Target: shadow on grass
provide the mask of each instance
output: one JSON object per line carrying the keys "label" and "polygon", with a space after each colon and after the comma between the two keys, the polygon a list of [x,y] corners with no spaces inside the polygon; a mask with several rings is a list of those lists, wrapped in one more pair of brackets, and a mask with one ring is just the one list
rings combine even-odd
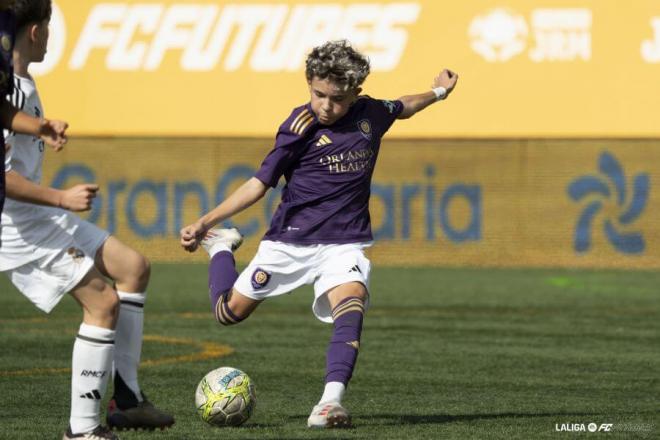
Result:
{"label": "shadow on grass", "polygon": [[[505,412],[504,413],[486,414],[465,414],[461,415],[433,414],[412,415],[408,414],[375,414],[370,416],[356,417],[353,420],[356,426],[362,426],[377,425],[381,426],[388,425],[414,425],[437,424],[445,424],[457,422],[468,421],[506,419],[510,418],[513,419],[542,418],[555,417],[560,418],[596,417],[604,415],[611,416],[613,414],[602,414],[579,412],[560,412],[538,413],[527,413]],[[290,417],[290,419],[299,419],[308,417],[299,415]],[[617,415],[632,414],[638,415],[640,413],[617,413]]]}
{"label": "shadow on grass", "polygon": [[[458,415],[436,414],[415,415],[397,414],[376,414],[366,418],[360,418],[356,420],[356,424],[369,425],[375,424],[382,425],[412,425],[435,424],[445,424],[464,421],[468,422],[481,420],[512,419],[547,418],[552,417],[565,419],[568,418],[574,420],[581,417],[596,417],[604,415],[611,416],[613,414],[599,414],[591,412],[563,412],[531,413],[503,412],[505,413],[483,414],[468,414]],[[639,414],[637,413],[617,413],[618,415],[629,414]]]}

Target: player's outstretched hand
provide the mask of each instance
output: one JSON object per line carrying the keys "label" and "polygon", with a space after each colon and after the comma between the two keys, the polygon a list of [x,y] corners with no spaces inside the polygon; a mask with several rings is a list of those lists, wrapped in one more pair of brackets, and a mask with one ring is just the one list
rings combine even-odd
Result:
{"label": "player's outstretched hand", "polygon": [[65,209],[77,212],[90,210],[93,200],[96,196],[99,186],[95,184],[78,184],[62,192],[62,197],[60,201],[60,206]]}
{"label": "player's outstretched hand", "polygon": [[198,247],[200,242],[204,237],[206,235],[207,229],[201,222],[196,222],[181,229],[180,234],[180,243],[183,248],[188,252],[192,252],[196,251]]}
{"label": "player's outstretched hand", "polygon": [[63,121],[43,119],[40,126],[40,135],[41,139],[51,146],[56,152],[62,150],[68,139],[66,134],[66,130],[69,124]]}
{"label": "player's outstretched hand", "polygon": [[448,69],[444,69],[439,75],[435,77],[431,88],[443,87],[447,90],[447,94],[451,93],[451,92],[455,87],[459,77],[456,73]]}

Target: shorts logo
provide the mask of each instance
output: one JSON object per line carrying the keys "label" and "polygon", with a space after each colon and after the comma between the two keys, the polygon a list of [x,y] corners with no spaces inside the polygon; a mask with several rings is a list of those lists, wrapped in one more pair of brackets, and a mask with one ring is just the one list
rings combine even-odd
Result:
{"label": "shorts logo", "polygon": [[71,247],[67,249],[67,254],[70,255],[75,262],[79,262],[79,260],[83,259],[85,255],[83,251],[79,249],[74,247]]}
{"label": "shorts logo", "polygon": [[360,132],[367,140],[371,140],[372,132],[370,123],[368,119],[363,119],[358,122],[358,128]]}
{"label": "shorts logo", "polygon": [[252,275],[251,282],[254,289],[260,289],[266,286],[270,279],[271,275],[262,269],[257,268]]}

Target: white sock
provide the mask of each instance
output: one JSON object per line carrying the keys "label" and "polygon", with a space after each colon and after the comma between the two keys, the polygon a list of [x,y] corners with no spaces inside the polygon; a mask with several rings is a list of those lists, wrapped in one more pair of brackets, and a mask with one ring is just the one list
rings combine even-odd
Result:
{"label": "white sock", "polygon": [[325,386],[324,392],[318,404],[330,402],[336,402],[341,403],[341,401],[345,392],[346,388],[344,384],[340,382],[328,382]]}
{"label": "white sock", "polygon": [[70,426],[73,434],[90,432],[100,424],[99,412],[101,401],[105,393],[111,370],[114,347],[115,330],[103,328],[82,323],[73,347],[72,366]]}
{"label": "white sock", "polygon": [[138,381],[138,367],[140,362],[143,336],[144,310],[143,309],[146,295],[143,293],[130,293],[117,291],[120,301],[120,311],[116,328],[116,337],[114,359],[114,372],[118,373],[126,384],[135,395],[138,401],[143,401],[142,396]]}
{"label": "white sock", "polygon": [[227,251],[231,253],[232,253],[231,248],[225,244],[223,243],[218,242],[218,243],[213,244],[209,250],[209,254],[210,258],[214,258],[212,257],[219,252]]}

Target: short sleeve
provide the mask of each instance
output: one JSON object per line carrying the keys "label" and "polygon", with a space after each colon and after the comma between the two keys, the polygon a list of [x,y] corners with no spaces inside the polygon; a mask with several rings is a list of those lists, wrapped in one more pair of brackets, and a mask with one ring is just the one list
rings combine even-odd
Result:
{"label": "short sleeve", "polygon": [[280,177],[295,165],[300,157],[304,153],[306,134],[314,124],[315,119],[311,111],[304,106],[294,110],[287,120],[280,126],[275,140],[275,144],[273,148],[265,158],[255,176],[259,180],[269,187],[276,187]]}
{"label": "short sleeve", "polygon": [[370,104],[374,113],[376,123],[381,129],[383,134],[388,130],[401,113],[403,110],[403,103],[399,100],[387,100],[371,99]]}
{"label": "short sleeve", "polygon": [[0,73],[0,94],[3,98],[11,93],[13,84],[12,80],[13,76],[13,71],[12,56],[15,38],[15,16],[11,10],[0,11],[0,38],[3,42],[0,45]]}
{"label": "short sleeve", "polygon": [[293,165],[299,156],[296,151],[298,144],[297,139],[292,139],[292,136],[286,133],[279,132],[276,138],[275,145],[263,161],[255,176],[266,185],[275,188],[281,176],[285,174],[288,169]]}

